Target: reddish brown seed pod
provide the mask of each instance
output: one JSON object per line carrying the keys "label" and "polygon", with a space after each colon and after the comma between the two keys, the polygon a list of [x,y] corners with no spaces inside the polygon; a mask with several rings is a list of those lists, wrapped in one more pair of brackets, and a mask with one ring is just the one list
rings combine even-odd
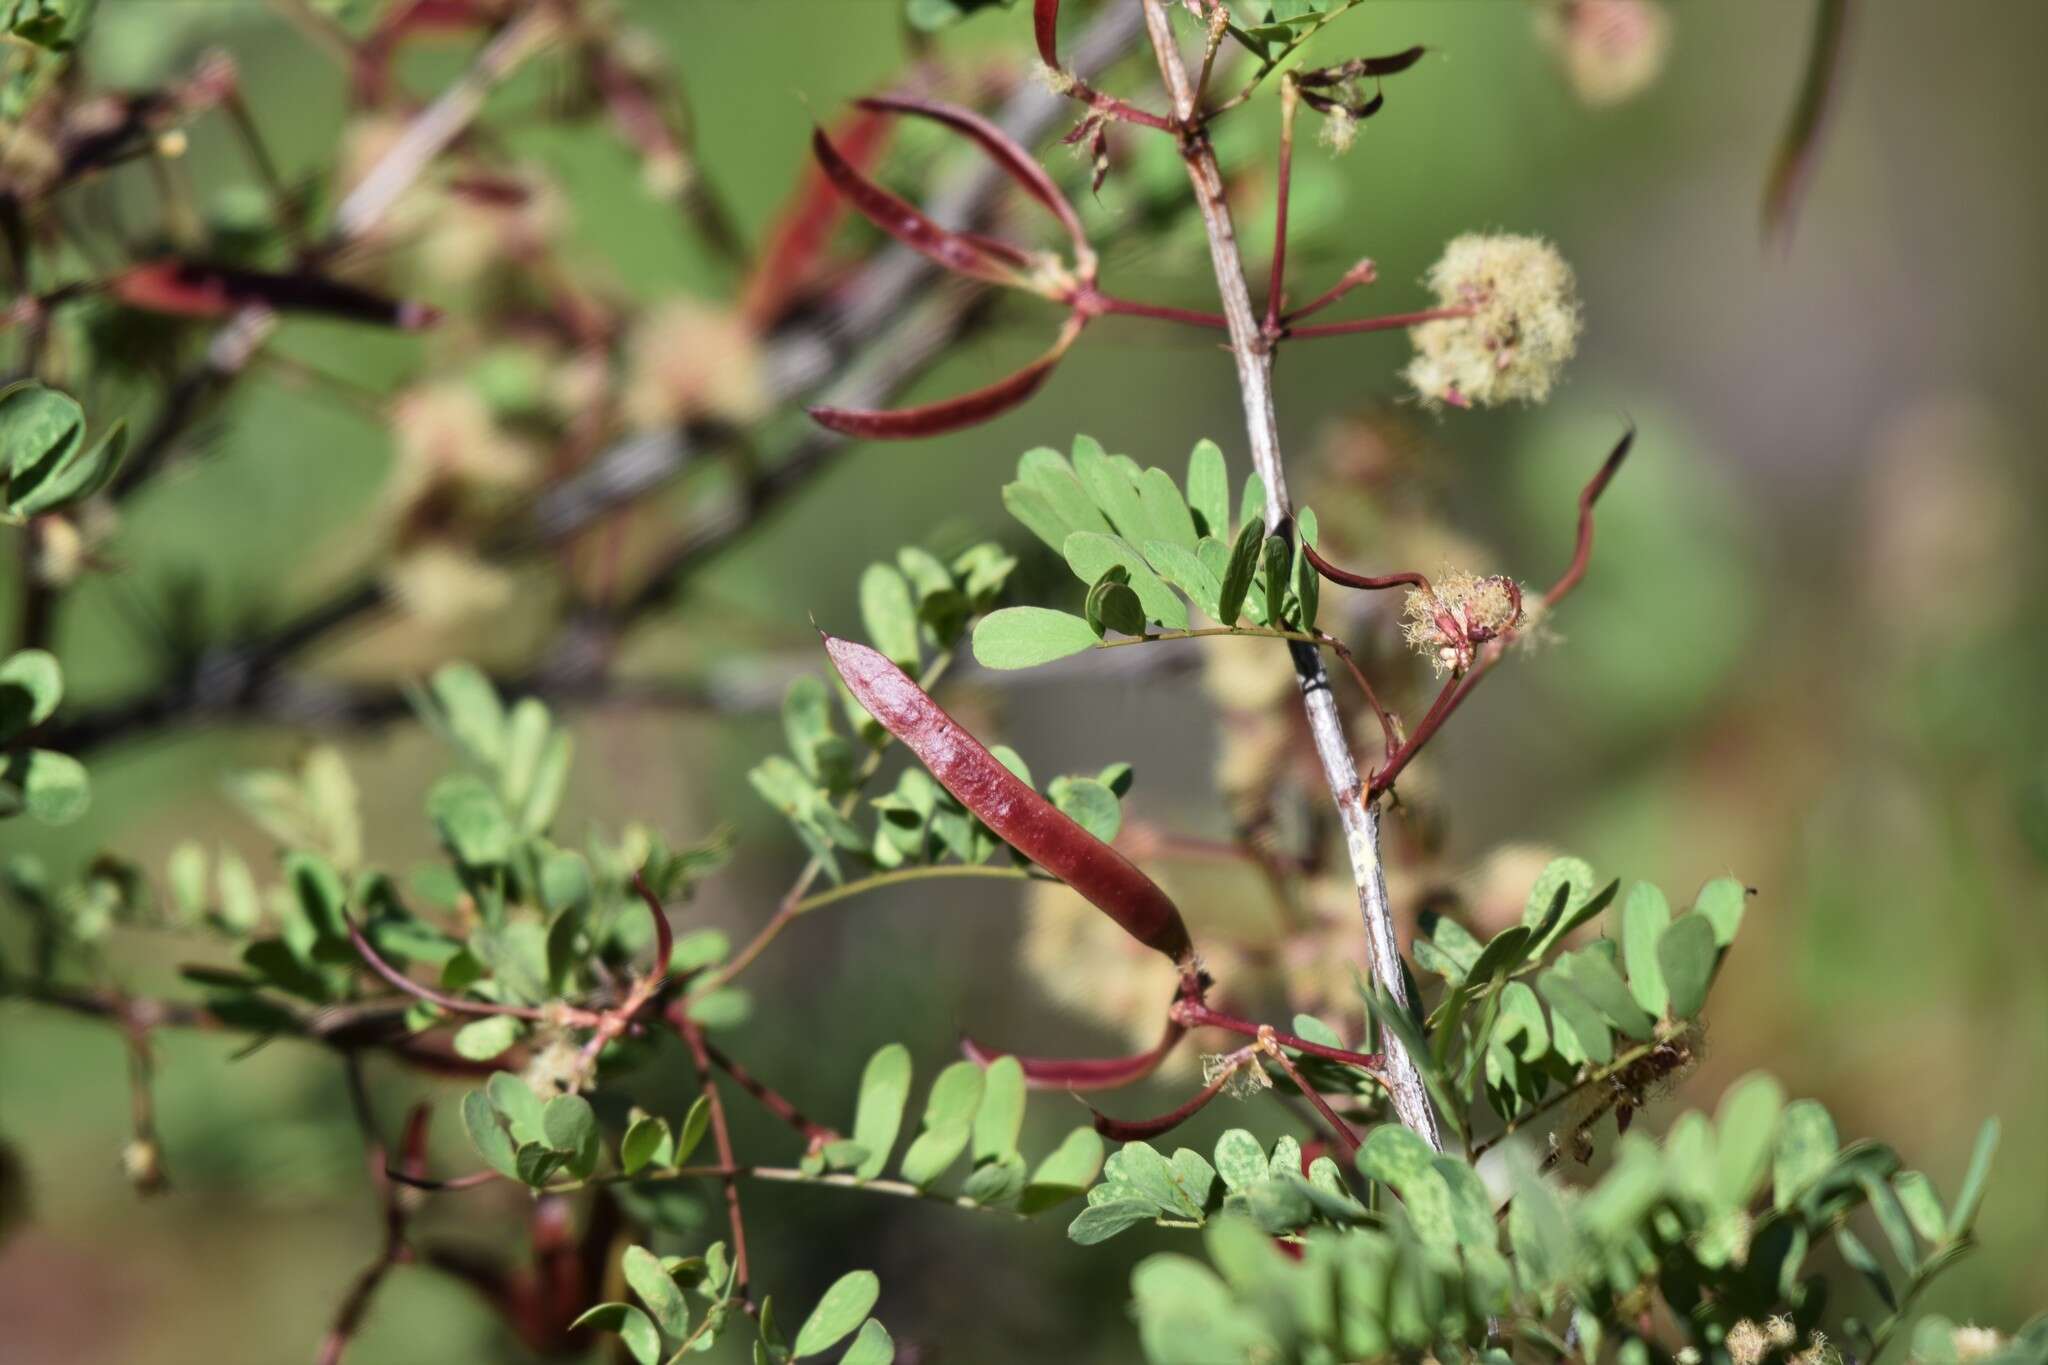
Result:
{"label": "reddish brown seed pod", "polygon": [[963,1055],[985,1067],[1001,1056],[1016,1056],[1030,1088],[1078,1091],[1107,1090],[1133,1084],[1153,1073],[1186,1033],[1184,1026],[1170,1020],[1159,1043],[1145,1052],[1122,1057],[1070,1059],[1022,1056],[986,1047],[970,1037],[962,1037]]}
{"label": "reddish brown seed pod", "polygon": [[909,439],[943,434],[987,421],[1023,403],[1042,386],[1074,340],[1085,320],[1074,316],[1050,350],[1034,362],[1004,378],[965,394],[904,409],[855,409],[820,406],[808,408],[808,415],[821,426],[858,439]]}
{"label": "reddish brown seed pod", "polygon": [[1119,852],[1094,836],[1018,778],[894,664],[870,647],[827,635],[825,639],[830,658],[858,702],[924,763],[934,777],[997,835],[1047,871],[1052,872],[1139,941],[1186,967],[1192,962],[1193,947],[1179,910],[1162,889]]}
{"label": "reddish brown seed pod", "polygon": [[993,284],[1015,286],[1020,283],[1012,267],[990,257],[985,248],[966,235],[941,226],[913,206],[865,176],[841,154],[823,129],[814,129],[812,140],[813,156],[828,179],[856,210],[882,231],[946,269]]}
{"label": "reddish brown seed pod", "polygon": [[934,121],[974,141],[1002,171],[1058,219],[1078,252],[1088,252],[1088,242],[1077,212],[1038,162],[1008,134],[980,114],[958,106],[907,95],[867,97],[857,102],[862,109],[920,117]]}

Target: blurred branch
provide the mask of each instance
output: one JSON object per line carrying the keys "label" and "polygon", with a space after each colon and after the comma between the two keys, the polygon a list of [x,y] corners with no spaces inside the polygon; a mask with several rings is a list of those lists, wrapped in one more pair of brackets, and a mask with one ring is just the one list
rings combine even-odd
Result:
{"label": "blurred branch", "polygon": [[[295,677],[285,668],[300,652],[390,605],[387,588],[373,578],[347,588],[268,631],[206,650],[177,675],[143,695],[63,715],[44,731],[40,742],[75,754],[137,736],[210,721],[324,724],[368,723],[398,716],[406,709],[399,691],[346,688]],[[824,308],[771,336],[765,358],[770,400],[779,407],[820,391],[835,404],[872,407],[908,386],[978,322],[984,290],[952,284],[934,291],[941,274],[925,258],[900,246],[881,250]],[[627,599],[572,620],[529,678],[506,680],[506,687],[567,699],[599,699],[644,686],[610,682],[610,655],[618,633],[670,600],[695,571],[763,524],[767,515],[830,463],[848,440],[811,427],[784,457],[762,468],[726,504],[706,512]],[[631,435],[535,498],[521,526],[494,548],[505,556],[557,546],[689,470],[702,451],[695,433],[681,430]],[[984,158],[976,158],[940,183],[928,210],[940,222],[972,223],[986,217],[1008,180]],[[1133,7],[1106,9],[1076,46],[1072,64],[1081,71],[1099,70],[1135,43],[1141,22]],[[1035,84],[1014,93],[996,117],[1006,134],[1027,145],[1041,140],[1068,110],[1065,102]],[[182,429],[210,385],[201,382],[194,391],[174,395],[164,417]],[[238,318],[215,339],[217,349],[238,338]],[[690,696],[688,687],[664,689],[672,701]],[[176,432],[144,442],[168,447]],[[250,351],[261,337],[242,337]]]}
{"label": "blurred branch", "polygon": [[[557,21],[552,4],[536,4],[491,38],[468,70],[420,113],[338,205],[330,233],[317,255],[331,256],[378,225],[444,149],[468,127],[491,89],[543,44]],[[109,493],[116,501],[128,497],[162,470],[205,406],[240,375],[274,329],[275,317],[265,306],[253,305],[242,308],[212,337],[200,366],[174,382],[154,423],[115,478]]]}

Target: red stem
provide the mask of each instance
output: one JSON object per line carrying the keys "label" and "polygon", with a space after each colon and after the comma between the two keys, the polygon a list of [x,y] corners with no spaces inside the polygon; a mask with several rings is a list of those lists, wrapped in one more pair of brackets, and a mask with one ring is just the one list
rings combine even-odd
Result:
{"label": "red stem", "polygon": [[380,956],[354,921],[343,918],[348,935],[357,952],[376,974],[401,991],[453,1012],[480,1015],[505,1015],[537,1022],[545,1017],[539,1008],[463,1000],[419,984],[398,970]]}
{"label": "red stem", "polygon": [[1362,1143],[1350,1127],[1331,1107],[1319,1092],[1309,1085],[1296,1066],[1284,1053],[1277,1050],[1271,1054],[1317,1111],[1346,1148],[1348,1157],[1355,1157]]}
{"label": "red stem", "polygon": [[1078,307],[1096,314],[1143,317],[1226,331],[1229,323],[1222,315],[1169,306],[1150,304],[1091,291],[1077,299]]}
{"label": "red stem", "polygon": [[737,1162],[722,1102],[713,1073],[713,1066],[702,1030],[679,1004],[670,1007],[668,1019],[690,1050],[700,1078],[701,1091],[706,1101],[711,1131],[721,1167],[734,1173],[723,1177],[730,1233],[733,1244],[734,1285],[742,1302],[749,1302],[749,1277],[744,1225],[738,1183]]}
{"label": "red stem", "polygon": [[1358,287],[1376,281],[1376,264],[1370,259],[1362,259],[1351,267],[1334,285],[1306,305],[1282,314],[1279,321],[1284,325],[1289,324],[1318,312],[1336,302]]}
{"label": "red stem", "polygon": [[657,982],[667,977],[674,948],[673,929],[663,905],[646,881],[641,870],[633,872],[633,884],[649,911],[656,934],[656,961],[649,976]]}
{"label": "red stem", "polygon": [[1435,320],[1469,317],[1474,311],[1467,307],[1429,309],[1371,318],[1287,328],[1284,335],[1294,339],[1309,339],[1401,329]]}
{"label": "red stem", "polygon": [[1369,800],[1389,790],[1400,773],[1464,700],[1481,677],[1491,669],[1501,656],[1506,641],[1498,639],[1486,644],[1478,662],[1461,677],[1448,680],[1421,721],[1403,745],[1369,781],[1367,795]]}
{"label": "red stem", "polygon": [[1291,76],[1282,81],[1282,116],[1276,186],[1274,242],[1264,323],[1264,329],[1269,335],[1277,332],[1280,326],[1285,278],[1294,124],[1298,100],[1298,90]]}
{"label": "red stem", "polygon": [[773,1115],[798,1131],[815,1147],[839,1140],[841,1135],[835,1130],[810,1120],[788,1100],[749,1072],[742,1066],[706,1040],[703,1046],[708,1059]]}
{"label": "red stem", "polygon": [[1327,1046],[1221,1012],[1193,999],[1183,998],[1173,1006],[1172,1015],[1185,1025],[1217,1027],[1256,1039],[1266,1032],[1281,1046],[1293,1048],[1306,1054],[1363,1069],[1377,1076],[1384,1063],[1384,1054],[1367,1054]]}

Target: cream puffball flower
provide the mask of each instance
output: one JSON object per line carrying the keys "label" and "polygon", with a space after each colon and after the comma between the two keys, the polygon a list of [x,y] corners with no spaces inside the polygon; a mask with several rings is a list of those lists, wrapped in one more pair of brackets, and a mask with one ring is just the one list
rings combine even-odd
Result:
{"label": "cream puffball flower", "polygon": [[1433,319],[1410,330],[1417,354],[1404,373],[1426,405],[1489,406],[1514,401],[1540,402],[1550,394],[1565,363],[1573,356],[1583,324],[1573,271],[1556,249],[1542,239],[1524,236],[1467,234],[1454,239],[1427,278],[1441,308],[1470,310],[1465,316]]}

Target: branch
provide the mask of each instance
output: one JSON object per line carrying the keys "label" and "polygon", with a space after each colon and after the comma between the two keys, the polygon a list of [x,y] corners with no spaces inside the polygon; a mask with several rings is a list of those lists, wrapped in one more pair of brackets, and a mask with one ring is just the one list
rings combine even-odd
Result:
{"label": "branch", "polygon": [[[343,689],[288,674],[293,657],[388,606],[388,591],[374,578],[353,585],[269,630],[210,649],[168,681],[138,696],[57,717],[39,741],[75,755],[139,734],[214,720],[302,725],[375,723],[407,714],[407,705],[397,689]],[[873,258],[824,308],[772,336],[763,360],[776,407],[822,392],[822,402],[854,408],[883,404],[946,353],[977,320],[982,290],[954,286],[934,291],[937,269],[908,249],[892,247]],[[610,697],[608,637],[669,602],[696,572],[747,535],[830,463],[849,441],[835,433],[812,429],[780,460],[762,469],[729,501],[707,512],[626,600],[597,612],[593,623],[597,643],[571,629],[518,689],[570,700]],[[700,452],[698,432],[666,431],[632,434],[535,498],[522,524],[493,549],[500,555],[530,554],[562,544],[693,467]],[[974,222],[985,215],[1010,178],[979,156],[939,185],[925,211],[940,223]],[[166,458],[212,389],[211,368],[178,386],[124,474]],[[1097,71],[1120,55],[1138,35],[1140,19],[1130,6],[1107,7],[1074,48],[1073,69]],[[1014,95],[994,119],[1005,135],[1028,146],[1055,127],[1068,106],[1035,85]],[[214,341],[241,350],[229,376],[240,371],[269,323],[245,332],[238,317]]]}
{"label": "branch", "polygon": [[[1164,79],[1183,127],[1182,152],[1210,245],[1212,262],[1230,331],[1252,458],[1266,490],[1266,521],[1269,533],[1280,533],[1291,517],[1271,384],[1272,350],[1253,309],[1216,156],[1197,119],[1196,94],[1181,56],[1164,0],[1142,0],[1148,31]],[[1379,849],[1377,808],[1368,802],[1317,647],[1295,641],[1290,645],[1310,728],[1345,835],[1375,977],[1383,990],[1405,1005],[1407,992]],[[1420,1075],[1397,1039],[1385,1039],[1387,1071],[1397,1116],[1439,1151],[1443,1145],[1435,1114]]]}

